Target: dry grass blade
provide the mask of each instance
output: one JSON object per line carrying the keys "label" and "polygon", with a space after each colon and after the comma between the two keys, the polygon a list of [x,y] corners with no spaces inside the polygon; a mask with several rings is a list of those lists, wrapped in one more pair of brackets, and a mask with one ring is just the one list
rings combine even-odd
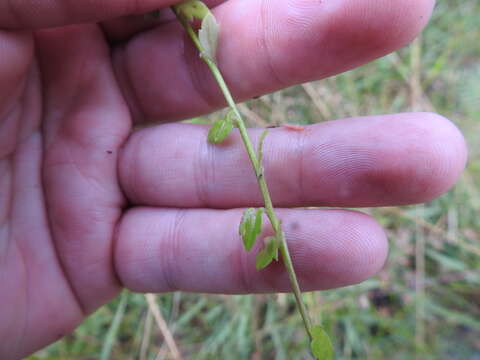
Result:
{"label": "dry grass blade", "polygon": [[149,309],[153,316],[159,328],[172,355],[174,360],[181,360],[183,359],[179,350],[164,318],[162,315],[160,310],[156,302],[156,296],[152,294],[145,294],[145,296]]}
{"label": "dry grass blade", "polygon": [[124,291],[121,295],[119,303],[113,319],[109,329],[107,333],[106,338],[103,345],[100,357],[101,360],[107,360],[111,358],[111,354],[113,350],[114,345],[116,341],[120,325],[125,314],[128,298],[128,292]]}
{"label": "dry grass blade", "polygon": [[312,83],[306,83],[302,85],[302,86],[305,91],[312,100],[316,108],[319,112],[323,118],[324,120],[328,120],[332,119],[332,113],[331,113],[329,105],[324,101],[319,93]]}
{"label": "dry grass blade", "polygon": [[415,259],[415,290],[416,294],[415,305],[415,343],[417,351],[422,351],[425,345],[425,237],[424,230],[420,224],[416,224]]}
{"label": "dry grass blade", "polygon": [[383,208],[381,211],[384,213],[388,213],[396,215],[409,220],[429,231],[434,234],[443,238],[452,244],[456,244],[473,253],[480,256],[480,248],[468,243],[464,240],[462,238],[453,236],[438,226],[428,222],[422,218],[411,215],[399,208],[389,207],[391,208]]}
{"label": "dry grass blade", "polygon": [[252,111],[249,107],[244,104],[238,104],[238,106],[242,114],[252,123],[259,127],[260,127],[264,128],[269,126],[271,124],[265,120],[259,116],[259,115]]}
{"label": "dry grass blade", "polygon": [[151,339],[152,323],[152,312],[148,311],[146,315],[143,334],[140,350],[139,359],[142,360],[147,360],[147,354]]}

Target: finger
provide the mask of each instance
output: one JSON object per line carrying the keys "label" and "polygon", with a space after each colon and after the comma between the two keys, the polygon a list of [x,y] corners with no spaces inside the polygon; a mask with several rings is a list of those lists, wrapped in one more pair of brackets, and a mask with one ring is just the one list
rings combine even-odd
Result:
{"label": "finger", "polygon": [[59,26],[69,24],[73,24],[99,21],[127,15],[142,14],[155,9],[173,4],[179,1],[171,0],[104,0],[100,1],[50,0],[34,1],[36,0],[0,0],[0,28],[9,29],[16,29],[21,28],[28,29]]}
{"label": "finger", "polygon": [[[255,1],[232,0],[219,5],[215,10],[221,28],[218,61],[221,69],[236,98],[241,100],[299,83],[324,77],[347,70],[386,54],[406,44],[415,37],[428,20],[434,0],[387,1],[367,0],[314,1],[296,0]],[[137,121],[162,120],[174,120],[189,117],[208,112],[223,105],[223,97],[208,70],[177,23],[170,23],[135,38],[124,47],[118,48],[114,56],[117,75]]]}
{"label": "finger", "polygon": [[[267,183],[276,206],[344,206],[353,207],[407,204],[427,201],[446,191],[455,181],[465,166],[466,150],[462,134],[447,120],[437,115],[425,113],[411,113],[394,115],[347,119],[323,123],[307,127],[302,131],[294,131],[282,128],[271,129],[265,140],[263,164]],[[234,133],[222,145],[209,145],[206,140],[208,127],[183,124],[168,124],[140,130],[132,135],[122,151],[119,161],[119,175],[122,188],[130,201],[136,204],[169,207],[199,207],[230,208],[256,205],[261,206],[262,202],[255,176],[238,133]],[[252,130],[253,142],[257,142],[260,130]]]}
{"label": "finger", "polygon": [[[102,27],[108,40],[113,43],[125,41],[138,33],[161,25],[176,20],[175,14],[167,7],[159,9],[158,17],[154,18],[146,17],[144,13],[137,15],[131,15],[106,21],[101,24]],[[208,7],[212,8],[223,2],[225,0],[205,0],[203,1]]]}
{"label": "finger", "polygon": [[[119,225],[115,254],[116,271],[123,285],[132,290],[144,292],[186,291],[220,293],[244,293],[290,291],[287,273],[280,261],[259,272],[255,268],[255,256],[259,246],[249,253],[244,250],[238,234],[241,210],[186,210],[137,208],[128,212]],[[313,290],[338,287],[360,282],[377,272],[383,266],[387,253],[387,242],[382,230],[373,219],[361,213],[339,210],[281,210],[279,215],[283,221],[286,236],[299,281],[303,290]]]}

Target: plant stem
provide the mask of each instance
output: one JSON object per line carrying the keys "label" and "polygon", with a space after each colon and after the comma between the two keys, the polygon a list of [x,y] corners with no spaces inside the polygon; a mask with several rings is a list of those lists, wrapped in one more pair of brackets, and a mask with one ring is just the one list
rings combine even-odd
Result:
{"label": "plant stem", "polygon": [[244,120],[216,63],[206,56],[203,48],[196,33],[188,21],[177,13],[174,8],[172,9],[194,44],[199,51],[202,59],[207,65],[218,84],[224,96],[227,103],[236,116],[236,124],[238,128],[249,158],[254,169],[265,206],[265,211],[270,221],[277,238],[280,242],[280,252],[289,277],[293,292],[308,336],[312,341],[311,322],[301,295],[301,292],[297,278],[284,234],[281,228],[281,222],[275,213],[270,194],[265,179],[263,168],[258,158],[251,140],[250,140]]}

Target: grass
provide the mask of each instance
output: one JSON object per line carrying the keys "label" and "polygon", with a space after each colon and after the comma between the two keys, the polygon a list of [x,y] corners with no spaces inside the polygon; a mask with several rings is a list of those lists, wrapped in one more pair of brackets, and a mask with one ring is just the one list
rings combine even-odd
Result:
{"label": "grass", "polygon": [[[321,318],[333,335],[339,359],[438,359],[475,360],[480,352],[480,164],[480,31],[478,20],[480,4],[477,0],[440,0],[431,23],[420,39],[408,47],[356,70],[325,80],[291,88],[250,102],[246,105],[251,125],[281,123],[311,124],[323,120],[360,115],[422,110],[438,112],[454,121],[466,135],[470,151],[469,165],[457,186],[441,198],[420,206],[393,208],[365,209],[379,220],[387,230],[391,246],[388,264],[379,275],[361,284],[341,289],[306,294],[305,299],[312,313]],[[102,353],[102,359],[176,359],[172,346],[178,348],[184,359],[206,360],[211,359],[308,359],[306,339],[291,295],[265,295],[233,296],[174,293],[151,296],[150,307],[142,294],[130,294],[103,307],[72,334],[61,341],[33,355],[28,359],[98,359]],[[173,335],[174,344],[166,344],[163,339]],[[168,328],[156,326],[162,319],[168,324]],[[256,111],[258,117],[251,115],[248,109]]]}

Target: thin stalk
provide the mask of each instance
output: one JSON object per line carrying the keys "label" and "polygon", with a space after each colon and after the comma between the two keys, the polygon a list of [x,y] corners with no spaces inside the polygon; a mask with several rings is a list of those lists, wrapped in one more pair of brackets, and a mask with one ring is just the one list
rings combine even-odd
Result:
{"label": "thin stalk", "polygon": [[101,360],[109,360],[114,346],[117,339],[116,339],[121,322],[125,314],[125,310],[127,305],[128,295],[129,294],[125,289],[121,295],[120,300],[115,313],[113,320],[107,333],[106,338],[103,345],[100,357]]}
{"label": "thin stalk", "polygon": [[301,315],[308,336],[312,341],[311,322],[301,295],[301,292],[288,247],[284,234],[281,228],[281,222],[275,213],[271,198],[263,172],[262,166],[258,158],[251,140],[248,135],[246,126],[242,116],[221,73],[215,62],[205,55],[205,52],[196,33],[188,21],[181,16],[178,15],[174,9],[172,9],[175,14],[201,55],[202,60],[206,63],[220,88],[224,96],[227,103],[236,116],[236,124],[238,128],[249,158],[256,174],[257,180],[265,205],[265,211],[275,233],[280,242],[280,252],[288,274],[297,305]]}

